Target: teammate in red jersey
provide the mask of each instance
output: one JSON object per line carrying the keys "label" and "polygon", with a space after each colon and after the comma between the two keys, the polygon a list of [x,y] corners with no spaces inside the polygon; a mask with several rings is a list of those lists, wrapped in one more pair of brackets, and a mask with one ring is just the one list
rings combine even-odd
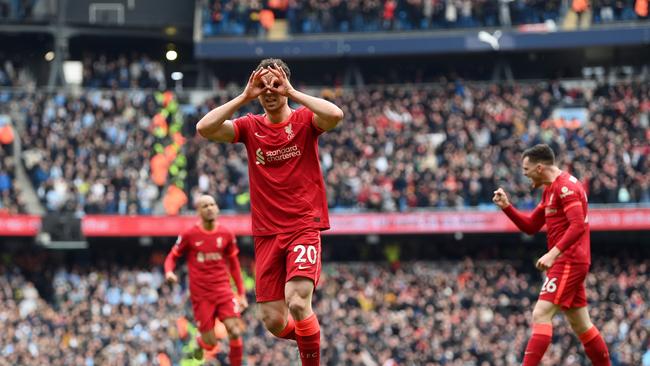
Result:
{"label": "teammate in red jersey", "polygon": [[536,266],[540,271],[546,271],[546,276],[532,315],[533,326],[532,334],[525,351],[523,366],[534,366],[539,364],[552,339],[552,318],[560,310],[564,313],[572,328],[583,344],[587,355],[595,366],[610,365],[608,349],[597,328],[592,324],[589,316],[584,282],[591,262],[590,253],[590,232],[587,213],[588,209],[586,192],[576,178],[556,167],[554,153],[548,145],[537,145],[523,152],[523,174],[533,182],[533,189],[545,185],[540,203],[529,216],[518,211],[511,205],[502,187],[494,192],[493,200],[521,231],[531,235],[537,232],[546,224],[547,232],[548,252],[537,261]]}
{"label": "teammate in red jersey", "polygon": [[[318,282],[321,270],[321,250],[320,231],[329,228],[327,203],[318,154],[317,140],[319,135],[336,127],[343,118],[342,110],[328,101],[308,95],[294,89],[289,81],[290,71],[287,65],[280,59],[264,59],[251,75],[242,94],[205,115],[197,124],[199,135],[211,140],[221,142],[243,143],[246,147],[248,158],[253,231],[256,257],[256,296],[260,306],[262,320],[269,331],[278,337],[297,340],[302,365],[318,365],[320,358],[320,327],[311,305],[313,291]],[[248,115],[232,120],[228,120],[238,109],[257,98],[266,112],[261,115]],[[294,110],[288,104],[289,99],[303,106]]]}
{"label": "teammate in red jersey", "polygon": [[[195,319],[201,335],[196,338],[201,348],[207,351],[212,351],[218,342],[214,330],[216,316],[224,323],[228,333],[230,344],[230,366],[241,366],[243,354],[242,330],[240,316],[240,312],[247,307],[247,303],[238,256],[239,251],[235,236],[226,228],[220,226],[216,220],[219,210],[212,196],[203,195],[197,201],[197,210],[201,221],[181,234],[176,243],[166,258],[164,265],[166,281],[173,283],[178,282],[174,271],[177,259],[186,255],[189,272],[190,297]],[[233,294],[230,281],[231,275],[235,282],[238,294]]]}

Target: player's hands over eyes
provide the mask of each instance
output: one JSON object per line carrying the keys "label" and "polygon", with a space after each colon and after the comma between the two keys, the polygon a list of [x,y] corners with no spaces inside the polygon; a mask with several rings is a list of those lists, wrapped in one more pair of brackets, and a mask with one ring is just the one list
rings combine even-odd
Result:
{"label": "player's hands over eyes", "polygon": [[253,72],[249,78],[248,82],[243,93],[244,97],[249,101],[255,99],[260,95],[267,90],[267,87],[261,77],[269,73],[269,70],[264,68]]}
{"label": "player's hands over eyes", "polygon": [[166,273],[165,274],[165,278],[166,282],[171,283],[169,284],[174,284],[178,282],[178,279],[176,275],[172,272],[168,272]]}
{"label": "player's hands over eyes", "polygon": [[510,204],[509,200],[505,192],[502,188],[498,188],[494,193],[493,199],[492,199],[495,204],[502,209],[503,209],[509,206]]}
{"label": "player's hands over eyes", "polygon": [[270,79],[272,80],[266,79],[267,84],[266,85],[268,89],[272,92],[276,93],[283,96],[288,96],[290,92],[294,89],[290,83],[284,71],[281,67],[276,64],[272,64],[274,65],[268,67],[269,72],[274,76]]}

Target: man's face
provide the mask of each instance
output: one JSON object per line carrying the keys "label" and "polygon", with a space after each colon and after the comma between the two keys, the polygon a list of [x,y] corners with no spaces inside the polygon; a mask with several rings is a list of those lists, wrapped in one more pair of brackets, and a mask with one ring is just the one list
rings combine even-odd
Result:
{"label": "man's face", "polygon": [[534,163],[530,161],[529,157],[524,157],[522,166],[523,170],[523,174],[532,181],[533,188],[536,188],[542,185],[542,177],[541,173],[543,168],[541,163]]}
{"label": "man's face", "polygon": [[[287,97],[281,95],[277,93],[267,90],[261,94],[258,98],[264,109],[268,112],[273,112],[281,109],[287,102]],[[276,88],[282,84],[279,79],[270,73],[263,76],[262,77],[260,82],[262,87],[265,85],[269,85]]]}
{"label": "man's face", "polygon": [[214,221],[219,213],[219,209],[216,203],[212,197],[203,196],[198,203],[198,208],[199,214],[203,221]]}

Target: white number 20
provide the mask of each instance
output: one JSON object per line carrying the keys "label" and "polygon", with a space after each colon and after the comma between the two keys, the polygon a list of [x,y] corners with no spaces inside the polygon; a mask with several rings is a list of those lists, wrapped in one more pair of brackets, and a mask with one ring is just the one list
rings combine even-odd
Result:
{"label": "white number 20", "polygon": [[[304,263],[308,261],[312,264],[316,264],[317,255],[317,251],[314,246],[310,246],[306,247],[303,245],[298,245],[292,250],[295,252],[299,252],[297,259],[296,258],[295,263]],[[305,260],[305,254],[307,254],[307,258]]]}
{"label": "white number 20", "polygon": [[548,276],[545,280],[543,285],[541,289],[541,292],[545,292],[554,293],[557,289],[557,283],[556,285],[557,278],[555,278],[549,279]]}

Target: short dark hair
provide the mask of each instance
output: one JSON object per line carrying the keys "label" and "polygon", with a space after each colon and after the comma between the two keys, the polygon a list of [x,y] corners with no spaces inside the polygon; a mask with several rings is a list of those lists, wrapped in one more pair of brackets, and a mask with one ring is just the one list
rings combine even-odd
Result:
{"label": "short dark hair", "polygon": [[256,68],[255,71],[259,70],[263,68],[266,68],[274,64],[276,64],[283,69],[283,70],[287,77],[288,78],[290,79],[291,73],[291,72],[288,66],[283,60],[274,58],[266,58],[268,59],[263,59]]}
{"label": "short dark hair", "polygon": [[528,157],[530,162],[535,163],[542,163],[548,165],[553,165],[555,162],[555,156],[553,151],[549,145],[545,144],[539,144],[525,150],[522,155],[522,159]]}

